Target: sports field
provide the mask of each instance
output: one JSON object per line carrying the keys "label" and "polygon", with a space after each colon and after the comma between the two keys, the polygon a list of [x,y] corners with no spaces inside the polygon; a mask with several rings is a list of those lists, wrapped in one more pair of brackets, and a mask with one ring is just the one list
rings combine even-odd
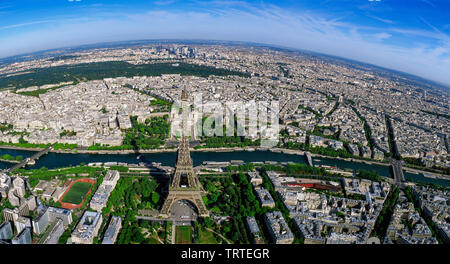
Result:
{"label": "sports field", "polygon": [[80,204],[89,191],[93,183],[87,182],[74,182],[61,201],[61,202],[66,203],[76,204]]}
{"label": "sports field", "polygon": [[192,242],[192,227],[190,226],[176,226],[175,229],[175,236],[176,244],[191,244]]}

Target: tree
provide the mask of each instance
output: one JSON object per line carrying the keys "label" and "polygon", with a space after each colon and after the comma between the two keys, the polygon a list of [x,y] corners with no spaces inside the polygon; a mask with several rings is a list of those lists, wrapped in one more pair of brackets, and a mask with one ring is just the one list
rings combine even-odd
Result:
{"label": "tree", "polygon": [[207,192],[210,193],[214,192],[216,188],[213,182],[209,181],[208,181],[205,186]]}
{"label": "tree", "polygon": [[155,207],[158,203],[160,198],[160,196],[157,192],[153,192],[152,195],[152,202]]}
{"label": "tree", "polygon": [[206,227],[211,228],[213,227],[215,223],[214,222],[210,217],[206,217],[205,219],[204,217],[204,222],[206,226]]}

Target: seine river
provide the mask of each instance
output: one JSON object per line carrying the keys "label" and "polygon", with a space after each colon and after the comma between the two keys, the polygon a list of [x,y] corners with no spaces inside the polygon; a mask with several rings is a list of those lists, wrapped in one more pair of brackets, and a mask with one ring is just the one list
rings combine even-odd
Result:
{"label": "seine river", "polygon": [[[306,163],[304,155],[288,154],[266,151],[258,151],[210,152],[199,152],[193,151],[191,154],[195,166],[201,165],[203,161],[219,161],[242,160],[245,162],[268,161]],[[44,166],[50,169],[78,165],[82,163],[101,162],[123,162],[131,164],[136,164],[140,162],[137,158],[137,154],[77,154],[55,153],[51,152],[38,160],[35,165],[27,168],[40,168]],[[381,176],[392,177],[388,166],[375,165],[358,162],[352,162],[329,158],[313,158],[313,164],[317,164],[335,166],[341,169],[350,169],[355,170],[359,169],[376,170]],[[158,162],[168,166],[174,166],[176,161],[176,152],[168,152],[166,153],[156,153],[142,154],[147,162]],[[417,174],[409,173],[404,171],[405,177],[408,181],[417,181],[431,183],[435,183],[444,186],[450,187],[450,181],[439,179],[426,178],[421,174]],[[0,156],[4,154],[9,154],[14,156],[21,155],[25,158],[30,156],[35,152],[31,151],[4,149],[0,149]],[[12,166],[14,164],[0,162],[0,169],[4,169]]]}

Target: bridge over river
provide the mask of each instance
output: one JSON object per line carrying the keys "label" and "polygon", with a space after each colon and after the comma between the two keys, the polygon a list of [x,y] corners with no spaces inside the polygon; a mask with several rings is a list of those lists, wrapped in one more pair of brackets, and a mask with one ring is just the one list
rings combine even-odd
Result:
{"label": "bridge over river", "polygon": [[5,172],[9,173],[26,166],[29,165],[34,165],[39,158],[49,153],[49,151],[53,150],[53,146],[51,145],[46,148],[36,153],[30,157],[24,159],[24,160],[10,168],[6,169]]}
{"label": "bridge over river", "polygon": [[391,158],[390,162],[391,164],[394,180],[395,183],[398,187],[403,188],[406,186],[406,181],[404,176],[403,171],[402,165],[403,161]]}

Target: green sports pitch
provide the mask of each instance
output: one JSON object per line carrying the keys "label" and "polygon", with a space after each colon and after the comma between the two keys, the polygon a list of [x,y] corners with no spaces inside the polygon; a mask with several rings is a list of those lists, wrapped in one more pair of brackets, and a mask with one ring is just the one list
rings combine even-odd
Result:
{"label": "green sports pitch", "polygon": [[64,196],[61,202],[66,203],[76,204],[80,204],[89,191],[93,183],[85,182],[74,182],[68,191]]}
{"label": "green sports pitch", "polygon": [[176,226],[175,229],[175,236],[176,244],[191,244],[192,242],[192,227],[190,226]]}

